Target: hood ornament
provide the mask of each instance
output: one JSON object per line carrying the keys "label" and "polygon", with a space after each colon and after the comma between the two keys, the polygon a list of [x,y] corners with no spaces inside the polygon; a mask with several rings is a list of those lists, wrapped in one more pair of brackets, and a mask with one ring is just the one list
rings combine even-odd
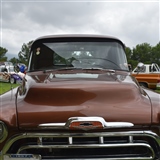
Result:
{"label": "hood ornament", "polygon": [[66,123],[48,123],[40,124],[38,127],[42,129],[61,129],[78,130],[85,130],[102,129],[117,128],[121,128],[132,127],[135,125],[129,122],[107,122],[101,117],[72,117],[68,119]]}

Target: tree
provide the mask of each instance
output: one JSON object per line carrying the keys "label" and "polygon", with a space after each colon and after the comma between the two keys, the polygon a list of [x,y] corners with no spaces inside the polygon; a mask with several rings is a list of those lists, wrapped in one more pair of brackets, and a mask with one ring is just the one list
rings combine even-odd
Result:
{"label": "tree", "polygon": [[150,62],[151,52],[152,47],[149,45],[151,44],[145,43],[137,45],[134,49],[133,47],[133,54],[131,58],[134,60],[138,60],[136,61],[146,63]]}
{"label": "tree", "polygon": [[18,63],[20,61],[18,59],[14,57],[15,58],[10,58],[12,59],[8,60],[14,64]]}
{"label": "tree", "polygon": [[132,69],[136,67],[138,63],[138,61],[137,60],[133,60],[132,58],[133,54],[133,51],[128,47],[127,46],[125,50],[128,63],[129,64],[131,65]]}
{"label": "tree", "polygon": [[160,67],[160,42],[154,47],[152,47],[152,54],[151,59],[150,59],[152,63],[157,63]]}
{"label": "tree", "polygon": [[22,46],[21,50],[18,54],[19,60],[20,63],[24,63],[26,66],[28,61],[29,55],[30,47],[33,42],[34,41],[31,41],[26,44],[24,43]]}
{"label": "tree", "polygon": [[5,48],[0,47],[0,62],[5,61],[7,61],[7,57],[4,55],[6,54],[8,50]]}
{"label": "tree", "polygon": [[126,56],[128,61],[128,63],[131,58],[132,54],[132,50],[128,47],[126,47],[125,50]]}

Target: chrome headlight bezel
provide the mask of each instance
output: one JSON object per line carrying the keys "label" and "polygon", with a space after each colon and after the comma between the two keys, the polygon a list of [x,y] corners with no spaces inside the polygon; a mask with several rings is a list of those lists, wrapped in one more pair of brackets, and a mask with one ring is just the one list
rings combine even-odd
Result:
{"label": "chrome headlight bezel", "polygon": [[8,132],[7,127],[4,122],[0,121],[0,143],[4,141],[7,137],[8,136]]}

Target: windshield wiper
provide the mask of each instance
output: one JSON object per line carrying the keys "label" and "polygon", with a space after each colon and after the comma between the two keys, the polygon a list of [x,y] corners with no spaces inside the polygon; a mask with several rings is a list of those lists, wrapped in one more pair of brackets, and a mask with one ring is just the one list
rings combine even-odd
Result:
{"label": "windshield wiper", "polygon": [[[111,69],[106,69],[99,67],[89,67],[85,68],[81,67],[66,67],[64,68],[54,69],[54,71],[59,71],[72,70],[97,70],[104,71],[107,72],[105,71],[115,73],[115,70]],[[50,71],[52,71],[51,69]],[[47,69],[47,71],[48,71],[48,70]]]}
{"label": "windshield wiper", "polygon": [[82,68],[82,70],[97,70],[105,72],[115,73],[115,70],[111,69],[107,69],[96,67],[93,67],[89,68]]}
{"label": "windshield wiper", "polygon": [[[96,70],[103,71],[113,73],[115,73],[115,70],[111,69],[106,69],[99,67],[89,67],[85,68],[81,67],[66,67],[64,68],[54,69],[54,71],[59,71],[72,70],[93,70],[91,71]],[[52,71],[51,69],[50,71]],[[48,71],[48,70],[47,69],[47,71]]]}
{"label": "windshield wiper", "polygon": [[49,69],[43,70],[44,73],[52,71],[59,71],[72,70],[82,70],[82,68],[72,67],[63,67],[63,68]]}

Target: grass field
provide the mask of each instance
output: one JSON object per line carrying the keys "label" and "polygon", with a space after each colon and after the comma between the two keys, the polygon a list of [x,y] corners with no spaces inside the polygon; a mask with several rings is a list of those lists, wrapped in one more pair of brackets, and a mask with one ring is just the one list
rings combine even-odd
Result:
{"label": "grass field", "polygon": [[20,85],[18,84],[9,84],[11,83],[0,82],[0,95],[1,95],[10,90],[12,89],[10,88],[15,88]]}
{"label": "grass field", "polygon": [[156,90],[156,92],[160,93],[160,90]]}

